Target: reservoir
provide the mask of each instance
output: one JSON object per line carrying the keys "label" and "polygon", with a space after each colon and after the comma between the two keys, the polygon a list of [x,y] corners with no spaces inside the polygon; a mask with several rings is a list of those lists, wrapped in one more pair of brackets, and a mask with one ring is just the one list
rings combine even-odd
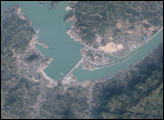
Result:
{"label": "reservoir", "polygon": [[41,42],[45,43],[50,49],[43,48],[43,47],[37,44],[36,43],[36,48],[39,49],[42,54],[46,57],[52,57],[53,61],[49,64],[49,67],[44,69],[45,73],[52,78],[56,80],[58,80],[64,77],[69,71],[81,58],[80,50],[83,46],[81,45],[70,38],[69,37],[66,33],[70,28],[73,22],[71,20],[67,23],[64,22],[64,17],[65,15],[68,11],[65,10],[65,8],[68,4],[68,2],[61,2],[57,7],[55,10],[47,11],[50,7],[50,2],[46,2],[43,6],[39,5],[37,2],[31,1],[24,2],[18,1],[16,2],[3,2],[2,6],[0,7],[4,10],[8,8],[12,5],[18,5],[22,8],[22,12],[32,21],[32,24],[35,28],[40,30],[38,35],[39,39],[37,39]]}
{"label": "reservoir", "polygon": [[[46,2],[43,6],[41,6],[36,2],[32,1],[19,1],[15,2],[9,1],[11,2],[1,2],[1,13],[4,17],[2,11],[8,8],[12,5],[20,5],[22,9],[22,11],[32,22],[32,24],[35,28],[40,30],[39,35],[38,33],[39,40],[38,38],[39,41],[44,43],[52,49],[43,48],[43,47],[39,45],[36,45],[36,48],[40,50],[42,54],[46,57],[52,57],[53,61],[48,65],[50,66],[44,69],[44,70],[47,75],[55,80],[59,80],[63,78],[82,57],[80,53],[80,50],[83,46],[76,42],[67,35],[66,32],[71,27],[72,23],[72,21],[65,23],[63,19],[65,15],[68,11],[65,11],[65,7],[67,6],[68,2],[60,2],[58,6],[57,6],[55,10],[48,11],[50,2]],[[163,42],[163,28],[160,32],[147,43],[143,45],[136,50],[131,53],[123,58],[117,58],[113,57],[111,58],[115,60],[115,62],[108,65],[111,65],[100,69],[99,69],[92,71],[83,70],[82,65],[81,65],[73,70],[73,74],[76,76],[78,81],[83,81],[88,80],[99,79],[107,77],[125,69],[134,63],[135,63],[140,60],[145,56],[152,50],[157,47],[159,43]],[[3,18],[5,17],[1,18],[1,22],[5,19]]]}

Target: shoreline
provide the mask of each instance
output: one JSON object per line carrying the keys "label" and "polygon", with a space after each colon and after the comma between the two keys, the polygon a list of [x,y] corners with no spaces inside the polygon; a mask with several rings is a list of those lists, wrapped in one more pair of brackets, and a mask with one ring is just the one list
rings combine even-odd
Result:
{"label": "shoreline", "polygon": [[[48,88],[52,88],[58,85],[58,81],[53,79],[54,78],[49,77],[44,71],[44,69],[48,67],[49,65],[53,60],[52,58],[47,62],[47,66],[44,62],[45,65],[41,68],[38,70],[38,73],[42,74],[40,75],[44,77],[43,78],[47,80],[49,83],[47,85]],[[36,30],[33,26],[34,31],[35,30],[36,33],[33,37],[31,42],[30,40],[31,45],[30,43],[29,46],[31,49],[35,49],[39,52],[40,56],[41,54],[43,58],[44,57],[45,59],[45,57],[41,52],[40,50],[36,48],[35,44],[44,45],[46,44],[39,42],[38,37],[39,39],[38,34],[40,30]],[[48,47],[47,45],[46,49]],[[45,48],[44,46],[43,48]],[[30,50],[29,48],[28,50]]]}
{"label": "shoreline", "polygon": [[[58,85],[58,80],[55,80],[47,75],[44,71],[44,69],[48,67],[49,65],[53,60],[52,58],[47,62],[47,66],[44,62],[44,66],[42,68],[38,69],[38,71],[36,72],[40,73],[40,74],[43,78],[49,82],[47,85],[48,88],[52,88]],[[40,43],[38,40],[39,37],[37,36],[39,32],[40,31],[35,29],[36,31],[36,35],[35,33],[33,40],[35,41],[31,41],[32,43],[31,42],[32,48],[33,49],[35,49],[39,52],[40,56],[41,54],[43,58],[44,57],[45,59],[45,57],[41,52],[40,50],[35,47],[35,43],[36,44]]]}
{"label": "shoreline", "polygon": [[[75,19],[74,14],[72,18],[72,19],[68,19],[73,21],[73,25],[71,25],[71,28],[66,32],[70,38],[74,39],[75,42],[79,42],[80,44],[86,46],[94,48],[91,46],[89,46],[82,42],[81,38],[79,36],[75,31],[76,30],[72,30],[75,29],[75,25],[74,24],[75,20],[74,19]],[[161,28],[157,31],[159,32],[157,32],[150,38],[145,42],[141,44],[138,44],[137,47],[125,55],[121,56],[117,56],[110,53],[108,53],[104,51],[103,50],[104,54],[106,54],[116,58],[123,58],[127,56],[138,49],[139,48],[145,44],[153,39],[163,28],[163,26],[161,26]],[[73,9],[73,11],[75,10],[70,7],[72,11]],[[99,49],[95,49],[100,51],[102,50]],[[65,8],[69,8],[69,4],[68,6]],[[77,29],[76,31],[78,31]]]}
{"label": "shoreline", "polygon": [[[29,24],[30,28],[31,26],[32,28],[35,32],[36,33],[32,34],[32,37],[27,46],[26,50],[24,52],[25,54],[32,50],[36,50],[44,59],[46,59],[44,55],[41,53],[39,49],[37,49],[35,45],[36,43],[43,46],[43,48],[48,48],[48,46],[43,43],[38,41],[38,34],[40,30],[35,28],[32,24],[32,21],[29,20],[27,16],[23,13],[21,8],[18,4],[17,6],[13,6],[5,10],[5,12],[9,12],[7,11],[14,9],[14,11],[12,11],[13,13],[14,14],[21,19],[28,22],[26,23]],[[52,61],[53,60],[52,58],[48,60],[47,63],[45,61],[44,64],[40,64],[40,65],[37,71],[35,72],[41,75],[41,77],[49,82],[47,85],[47,87],[52,88],[58,85],[58,81],[51,78],[43,71],[46,67],[47,68]],[[40,80],[35,80],[31,79],[32,80],[35,82],[39,82],[41,80],[39,79]],[[14,53],[14,50],[12,50],[15,56],[16,53]],[[2,28],[2,25],[1,26]]]}
{"label": "shoreline", "polygon": [[[43,76],[47,81],[48,79],[49,83],[47,86],[48,87],[52,87],[53,85],[56,86],[58,82],[58,81],[53,79],[47,75],[44,71],[45,68],[47,68],[50,63],[48,63],[48,65],[46,65],[42,68],[39,70],[39,74],[40,72],[42,77]],[[39,50],[39,49],[36,48],[35,46],[36,42],[38,45],[38,39],[39,37],[38,36],[39,30],[36,30],[33,26],[33,28],[36,32],[36,34],[35,34],[30,42],[29,47],[29,49],[28,49],[27,47],[27,52],[30,48],[31,49],[35,49],[39,51],[41,55],[44,56]],[[90,80],[86,80],[81,82],[79,81],[76,82],[80,83],[85,83],[85,82]],[[154,36],[160,32],[160,29],[156,34],[152,35]],[[32,27],[32,23],[30,20],[30,24]],[[80,42],[81,45],[81,41],[79,40],[76,41]],[[72,34],[70,33],[67,31],[69,34],[67,35]],[[70,31],[71,33],[72,29],[70,29]],[[112,64],[109,66],[114,65],[115,64],[113,64]],[[107,66],[102,67],[104,68],[105,67],[109,67]],[[74,37],[72,37],[74,40],[75,41]],[[114,63],[116,64],[120,64],[118,63]],[[72,28],[74,27],[72,26],[71,26]],[[163,28],[164,27],[160,28],[163,29]],[[77,36],[79,37],[78,34]],[[83,43],[82,45],[84,45]],[[133,64],[135,64],[134,62]],[[111,76],[113,76],[112,74]]]}
{"label": "shoreline", "polygon": [[135,51],[142,46],[150,41],[160,32],[161,32],[162,29],[163,31],[163,26],[157,31],[159,32],[157,32],[150,38],[144,43],[139,45],[134,49],[130,52],[125,55],[120,57],[118,56],[113,55],[106,52],[103,52],[106,54],[116,58],[122,58],[127,56],[131,53]]}
{"label": "shoreline", "polygon": [[65,9],[67,11],[72,10],[74,9],[69,6],[68,5]]}
{"label": "shoreline", "polygon": [[[40,70],[39,72],[44,78],[45,79],[50,83],[48,84],[47,85],[48,88],[52,88],[58,85],[58,81],[51,78],[43,71],[45,69]],[[46,67],[45,66],[45,68],[46,68]]]}
{"label": "shoreline", "polygon": [[[43,43],[38,40],[39,36],[38,38],[38,32],[39,34],[40,30],[35,28],[36,27],[32,26],[32,21],[31,21],[27,18],[26,18],[26,17],[21,10],[21,9],[20,5],[17,9],[18,12],[16,12],[16,16],[17,14],[21,19],[26,20],[24,19],[25,17],[27,21],[28,19],[29,21],[30,26],[34,29],[35,33],[32,38],[30,42],[29,43],[29,44],[26,49],[25,52],[28,52],[33,49],[38,51],[40,55],[44,58],[46,57],[41,53],[41,52],[40,50],[36,48],[35,44],[42,45],[44,49],[45,48],[50,48],[45,44]],[[51,58],[48,62],[47,60],[47,64],[45,63],[44,62],[44,66],[39,69],[38,70],[37,72],[41,74],[41,76],[49,82],[47,85],[47,87],[52,88],[58,85],[58,81],[53,79],[47,75],[44,71],[45,67],[46,69],[52,61],[53,59]],[[21,14],[21,18],[20,16]]]}
{"label": "shoreline", "polygon": [[[113,55],[103,51],[105,53],[103,54],[109,55],[116,58],[123,58],[127,56],[133,52],[134,52],[139,48],[150,41],[160,32],[161,32],[162,29],[163,31],[163,26],[157,31],[159,32],[157,32],[150,38],[145,42],[144,43],[139,45],[138,43],[137,47],[125,55],[123,56],[119,56],[121,57]],[[79,42],[81,45],[91,47],[96,50],[102,51],[103,50],[93,48],[92,46],[89,46],[84,43],[83,44],[80,37],[79,39],[75,37],[79,37],[72,29],[75,27],[72,25],[70,30],[67,31],[68,36],[73,39],[74,39],[75,42]],[[73,35],[76,34],[75,36]]]}

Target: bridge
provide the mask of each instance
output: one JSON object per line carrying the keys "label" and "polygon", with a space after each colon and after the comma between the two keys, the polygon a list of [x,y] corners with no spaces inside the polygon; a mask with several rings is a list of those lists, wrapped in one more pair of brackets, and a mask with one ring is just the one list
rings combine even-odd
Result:
{"label": "bridge", "polygon": [[82,63],[84,58],[83,58],[80,60],[79,61],[67,74],[66,74],[64,78],[63,76],[63,79],[67,78],[72,72],[75,68],[76,68]]}

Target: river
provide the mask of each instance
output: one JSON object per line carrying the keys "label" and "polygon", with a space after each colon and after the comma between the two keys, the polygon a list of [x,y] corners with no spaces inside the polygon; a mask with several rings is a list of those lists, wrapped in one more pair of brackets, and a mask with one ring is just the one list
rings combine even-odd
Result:
{"label": "river", "polygon": [[[63,19],[65,14],[69,11],[65,11],[65,7],[67,6],[68,2],[62,2],[57,6],[55,10],[48,11],[50,2],[46,2],[43,6],[40,6],[37,2],[31,1],[26,2],[22,1],[6,2],[2,1],[1,4],[1,13],[4,17],[2,11],[8,8],[12,5],[16,5],[18,4],[22,7],[22,11],[32,22],[32,24],[35,28],[40,30],[39,34],[38,35],[39,39],[38,40],[44,43],[52,49],[43,48],[43,47],[39,45],[36,45],[36,48],[40,50],[46,58],[47,57],[52,57],[53,59],[49,66],[45,69],[44,70],[47,75],[55,80],[58,80],[64,77],[78,61],[82,58],[80,52],[80,50],[83,46],[76,42],[67,35],[66,32],[70,27],[72,25],[72,21],[65,23]],[[99,79],[107,77],[115,74],[119,71],[126,69],[126,68],[140,60],[145,56],[152,50],[157,47],[159,43],[163,42],[163,28],[160,32],[147,43],[143,45],[125,57],[123,58],[119,58],[111,57],[116,61],[113,63],[109,64],[110,66],[99,69],[92,71],[83,70],[82,66],[81,64],[78,68],[74,69],[73,73],[78,79],[76,80],[81,81]],[[1,22],[5,19],[3,18],[5,17],[1,18]]]}

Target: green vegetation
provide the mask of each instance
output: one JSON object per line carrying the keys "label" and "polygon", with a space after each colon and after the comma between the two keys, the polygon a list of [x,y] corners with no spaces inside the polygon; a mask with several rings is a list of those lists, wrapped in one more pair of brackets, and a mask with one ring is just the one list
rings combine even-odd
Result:
{"label": "green vegetation", "polygon": [[32,37],[35,33],[35,31],[31,25],[29,20],[23,20],[16,15],[16,11],[14,7],[12,8],[7,10],[6,13],[6,18],[4,22],[2,24],[1,29],[2,27],[1,34],[1,50],[1,54],[4,54],[5,51],[7,51],[6,48],[11,49],[9,50],[14,49],[15,51],[16,52],[24,52],[24,51],[32,38]]}
{"label": "green vegetation", "polygon": [[135,66],[131,66],[130,70],[125,71],[125,73],[120,73],[114,78],[102,84],[97,84],[94,88],[94,100],[93,104],[97,104],[93,108],[93,112],[92,116],[95,118],[112,118],[125,119],[138,118],[155,119],[155,118],[159,119],[163,118],[163,43],[147,57],[145,59]]}
{"label": "green vegetation", "polygon": [[[89,45],[94,46],[96,45],[96,34],[98,34],[103,38],[102,41],[101,45],[105,45],[108,42],[110,42],[109,37],[113,37],[113,41],[117,43],[123,41],[118,41],[118,39],[124,36],[127,38],[131,36],[131,34],[127,31],[132,30],[132,34],[135,34],[139,36],[137,32],[138,27],[139,25],[141,30],[144,30],[144,28],[153,27],[157,29],[163,25],[163,9],[162,9],[158,6],[164,3],[162,1],[158,2],[152,1],[79,1],[77,2],[70,2],[69,6],[75,10],[75,18],[76,18],[74,27],[78,29],[79,31],[79,35],[82,39],[83,42]],[[72,11],[71,11],[69,16],[69,14],[66,15],[65,20],[70,17],[71,14],[72,17]],[[147,25],[145,27],[145,23],[146,21]],[[148,29],[149,33],[151,32]]]}
{"label": "green vegetation", "polygon": [[[35,103],[37,100],[37,96],[39,95],[40,87],[39,89],[39,84],[33,83],[26,79],[22,78],[21,78],[18,83],[14,86],[10,88],[8,88],[8,91],[5,91],[5,102],[4,106],[1,110],[2,118],[23,118],[32,118],[31,114],[32,115],[33,113],[37,114],[36,113],[32,108],[32,107]],[[9,81],[12,82],[12,80]]]}
{"label": "green vegetation", "polygon": [[[79,87],[70,88],[67,93],[62,90],[64,89],[59,86],[53,89],[49,89],[47,95],[48,96],[45,103],[43,105],[41,109],[40,118],[44,118],[53,119],[58,118],[62,119],[64,118],[68,119],[82,118],[86,116],[86,113],[84,111],[88,108],[87,99],[87,93],[86,89]],[[52,102],[53,101],[55,102]]]}
{"label": "green vegetation", "polygon": [[14,86],[19,80],[19,74],[16,72],[18,71],[14,63],[14,62],[16,58],[14,57],[13,56],[14,53],[13,52],[19,53],[23,53],[25,50],[32,37],[35,33],[35,31],[29,23],[31,23],[27,20],[23,20],[18,17],[15,13],[17,7],[12,7],[6,11],[6,18],[4,22],[2,23],[1,28],[1,76],[2,74],[1,81],[1,89],[6,91],[8,89],[12,86]]}
{"label": "green vegetation", "polygon": [[3,93],[3,96],[1,96],[3,101],[3,106],[1,106],[1,118],[31,118],[30,114],[35,111],[31,110],[32,107],[35,103],[40,90],[39,86],[41,86],[37,83],[34,83],[20,76],[19,70],[17,68],[16,64],[14,63],[16,59],[13,55],[15,54],[13,53],[22,53],[26,50],[27,46],[35,32],[33,28],[30,24],[29,20],[23,20],[18,17],[15,13],[18,7],[19,6],[16,6],[11,8],[6,11],[6,17],[5,21],[2,22],[1,29],[1,93]]}
{"label": "green vegetation", "polygon": [[33,61],[40,58],[39,57],[39,56],[35,54],[33,54],[29,56],[25,59],[29,62]]}

